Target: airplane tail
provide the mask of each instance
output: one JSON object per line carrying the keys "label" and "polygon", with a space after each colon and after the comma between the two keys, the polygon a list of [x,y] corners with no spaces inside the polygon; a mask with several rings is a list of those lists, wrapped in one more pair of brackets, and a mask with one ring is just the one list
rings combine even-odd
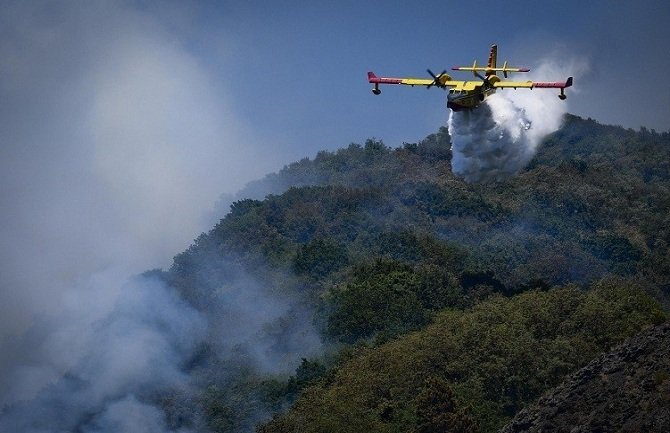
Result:
{"label": "airplane tail", "polygon": [[497,72],[503,72],[504,77],[507,78],[509,73],[524,72],[529,72],[530,68],[516,67],[509,67],[507,61],[504,62],[502,67],[497,67],[497,45],[493,44],[491,48],[487,65],[486,67],[477,66],[476,60],[471,67],[452,67],[451,70],[464,71],[472,71],[474,75],[480,77],[476,72],[485,72],[486,77],[493,76],[497,76]]}
{"label": "airplane tail", "polygon": [[487,67],[487,69],[491,70],[493,70],[486,75],[496,75],[495,68],[496,70],[497,56],[497,45],[495,44],[491,46]]}

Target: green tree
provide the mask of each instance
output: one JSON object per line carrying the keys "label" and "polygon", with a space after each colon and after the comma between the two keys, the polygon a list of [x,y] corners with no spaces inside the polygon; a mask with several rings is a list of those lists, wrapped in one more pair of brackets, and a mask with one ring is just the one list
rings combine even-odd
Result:
{"label": "green tree", "polygon": [[413,433],[472,433],[476,432],[476,425],[464,409],[459,407],[455,400],[455,396],[447,381],[440,377],[432,377],[427,379],[424,385],[416,398],[416,427]]}
{"label": "green tree", "polygon": [[348,261],[348,255],[345,247],[329,239],[315,239],[299,248],[293,260],[293,270],[300,275],[308,275],[316,279],[321,278],[347,265]]}
{"label": "green tree", "polygon": [[365,266],[358,270],[358,274],[354,281],[333,291],[331,304],[332,311],[327,319],[326,334],[330,337],[343,342],[352,343],[362,338],[368,338],[380,333],[383,339],[412,329],[416,329],[429,321],[428,311],[422,305],[417,295],[419,282],[412,268],[399,262],[380,259],[370,266]]}

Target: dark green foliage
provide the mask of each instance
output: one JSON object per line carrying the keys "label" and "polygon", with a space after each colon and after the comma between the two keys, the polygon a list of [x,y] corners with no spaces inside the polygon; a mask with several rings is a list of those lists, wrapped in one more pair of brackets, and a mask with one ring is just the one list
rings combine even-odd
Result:
{"label": "dark green foliage", "polygon": [[505,286],[497,279],[495,277],[493,271],[479,272],[466,271],[461,275],[460,282],[462,286],[465,290],[473,289],[480,286],[488,286],[492,292],[497,292],[504,293],[506,290]]}
{"label": "dark green foliage", "polygon": [[368,251],[370,256],[390,259],[414,265],[429,263],[443,268],[447,268],[455,272],[466,267],[469,256],[467,250],[455,243],[440,241],[434,235],[401,228],[395,231],[385,231],[378,234],[365,237],[361,242],[361,247]]}
{"label": "dark green foliage", "polygon": [[500,217],[503,213],[502,208],[495,203],[487,202],[484,197],[473,194],[471,191],[463,190],[455,190],[450,187],[441,187],[434,184],[422,183],[415,186],[414,190],[412,195],[406,199],[404,204],[416,207],[419,210],[424,212],[432,217],[469,216],[473,216],[482,221],[487,221],[495,217]]}
{"label": "dark green foliage", "polygon": [[440,377],[430,377],[426,381],[416,398],[416,419],[417,425],[413,433],[473,433],[477,431],[475,424],[463,408],[460,408],[456,402],[454,394],[447,381]]}
{"label": "dark green foliage", "polygon": [[234,409],[224,404],[226,400],[222,395],[212,395],[208,405],[206,406],[205,417],[208,429],[213,432],[225,432],[232,431],[237,427],[238,421]]}
{"label": "dark green foliage", "polygon": [[558,288],[547,291],[531,291],[510,298],[494,297],[466,311],[444,310],[430,326],[382,345],[362,350],[340,367],[328,383],[318,383],[306,389],[290,411],[266,425],[262,431],[268,433],[281,431],[322,432],[408,432],[445,428],[449,431],[495,431],[520,409],[537,398],[547,389],[558,384],[565,375],[584,365],[595,356],[634,334],[646,326],[664,321],[666,317],[658,305],[641,291],[630,287],[623,281],[608,280],[595,285],[591,291],[585,293],[573,287]]}
{"label": "dark green foliage", "polygon": [[436,264],[423,264],[414,268],[417,279],[416,295],[424,308],[430,310],[438,310],[448,307],[462,307],[468,304],[465,293],[467,289],[463,288],[459,283],[455,275],[455,269]]}
{"label": "dark green foliage", "polygon": [[381,257],[388,257],[388,258],[405,262],[417,262],[423,259],[427,256],[424,246],[419,238],[411,231],[404,230],[399,232],[384,232],[377,236],[370,247],[375,254]]}
{"label": "dark green foliage", "polygon": [[213,432],[220,433],[235,431],[240,425],[244,421],[245,415],[243,410],[236,406],[236,402],[232,390],[223,390],[215,386],[210,386],[205,392],[202,397],[204,409],[204,415],[208,429]]}
{"label": "dark green foliage", "polygon": [[611,263],[611,269],[619,275],[628,275],[633,274],[636,270],[636,264],[642,257],[642,251],[627,238],[610,232],[599,232],[590,238],[588,242],[594,254],[599,258]]}
{"label": "dark green foliage", "polygon": [[440,127],[438,132],[430,135],[413,147],[410,145],[406,145],[405,148],[413,149],[416,153],[420,155],[425,159],[433,161],[446,160],[450,161],[452,156],[451,151],[451,138],[450,138],[447,127]]}
{"label": "dark green foliage", "polygon": [[[448,260],[449,250],[445,248],[443,257],[447,257],[440,265],[422,260],[415,265],[397,260],[382,258],[356,266],[351,272],[349,282],[331,290],[328,316],[325,334],[338,341],[349,343],[375,336],[381,341],[422,326],[427,323],[434,312],[446,307],[461,307],[472,303],[464,293],[471,288],[461,286]],[[416,255],[409,253],[416,260]]]}
{"label": "dark green foliage", "polygon": [[301,275],[305,274],[317,279],[322,278],[334,271],[338,270],[347,265],[348,261],[348,256],[345,247],[329,239],[315,239],[300,247],[297,252],[293,262],[293,269],[297,274]]}
{"label": "dark green foliage", "polygon": [[320,362],[315,360],[311,361],[303,358],[301,364],[296,370],[296,374],[288,380],[287,388],[288,392],[294,395],[296,394],[307,386],[314,383],[327,374],[327,369],[325,365]]}
{"label": "dark green foliage", "polygon": [[411,267],[395,261],[379,260],[370,265],[364,266],[356,270],[354,280],[332,293],[334,307],[328,318],[325,334],[339,341],[351,343],[363,338],[367,338],[382,332],[384,339],[411,329],[415,329],[427,323],[429,317],[418,296],[420,282]]}

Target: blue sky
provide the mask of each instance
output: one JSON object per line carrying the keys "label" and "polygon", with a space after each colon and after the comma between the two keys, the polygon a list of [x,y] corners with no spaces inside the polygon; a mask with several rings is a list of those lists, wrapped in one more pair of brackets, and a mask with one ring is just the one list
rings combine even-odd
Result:
{"label": "blue sky", "polygon": [[[214,52],[214,46],[223,46],[225,53],[205,60],[214,70],[218,70],[240,113],[292,152],[303,147],[310,156],[314,149],[339,147],[375,135],[394,145],[419,139],[443,125],[447,117],[443,92],[436,90],[389,88],[379,97],[373,97],[364,77],[367,70],[390,76],[424,76],[427,67],[437,72],[454,65],[486,60],[489,45],[494,42],[499,45],[501,59],[532,68],[546,58],[567,66],[576,62],[582,66],[575,77],[576,92],[569,92],[569,111],[604,122],[637,128],[642,125],[660,130],[670,130],[670,88],[659,82],[670,65],[665,44],[670,40],[670,4],[663,1],[619,2],[615,1],[553,1],[465,2],[447,1],[433,2],[370,1],[361,2],[274,2],[269,6],[256,2],[242,2],[228,6],[217,3],[214,10],[202,5],[198,15],[207,15],[203,27],[193,35],[196,39],[208,32],[216,37],[199,39],[199,52]],[[564,78],[558,73],[543,78],[551,81]]]}
{"label": "blue sky", "polygon": [[[304,156],[313,156],[319,149],[334,149],[373,136],[384,139],[390,146],[418,140],[445,124],[447,116],[443,91],[389,87],[380,97],[373,97],[365,78],[368,70],[391,76],[425,76],[426,67],[437,72],[454,65],[486,60],[489,45],[498,43],[501,59],[532,68],[548,58],[577,72],[568,103],[570,112],[608,123],[637,128],[644,126],[662,131],[670,129],[670,87],[662,84],[670,63],[666,44],[670,41],[670,5],[663,0],[621,1],[484,1],[475,3],[459,1],[220,1],[149,1],[73,2],[34,1],[28,6],[12,1],[0,14],[19,28],[15,35],[5,29],[5,45],[28,44],[20,49],[36,50],[29,40],[48,26],[68,42],[50,48],[48,54],[37,52],[33,67],[48,71],[35,79],[44,86],[44,93],[63,77],[77,91],[97,84],[85,83],[91,65],[99,64],[110,44],[131,26],[124,14],[140,22],[158,42],[179,51],[207,77],[210,94],[225,104],[266,161],[253,176]],[[40,111],[24,101],[26,117]],[[565,78],[559,70],[551,76],[535,78],[551,80]]]}

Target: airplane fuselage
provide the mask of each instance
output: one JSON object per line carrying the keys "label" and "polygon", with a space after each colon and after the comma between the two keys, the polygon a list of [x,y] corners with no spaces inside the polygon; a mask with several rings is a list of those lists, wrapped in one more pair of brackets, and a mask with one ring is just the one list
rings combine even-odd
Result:
{"label": "airplane fuselage", "polygon": [[495,93],[495,88],[484,88],[483,86],[472,90],[462,90],[450,89],[447,96],[447,107],[455,111],[462,111],[477,108],[485,99],[487,97]]}

